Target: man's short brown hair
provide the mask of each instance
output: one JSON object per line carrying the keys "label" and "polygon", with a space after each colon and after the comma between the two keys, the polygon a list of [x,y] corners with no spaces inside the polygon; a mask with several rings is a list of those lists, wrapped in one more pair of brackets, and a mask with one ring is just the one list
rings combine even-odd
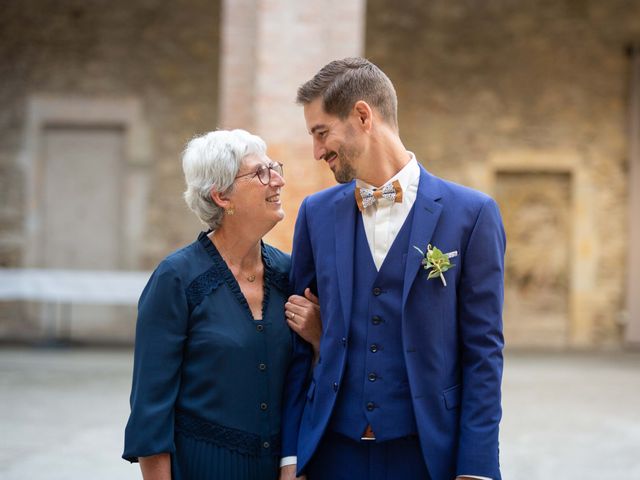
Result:
{"label": "man's short brown hair", "polygon": [[387,123],[397,128],[397,98],[395,90],[391,81],[378,67],[364,58],[356,57],[352,57],[339,60],[335,60],[326,65],[310,80],[305,83],[298,89],[296,103],[306,105],[321,97],[323,104],[324,111],[342,119],[346,118],[357,101],[362,100],[368,103],[371,107],[376,109]]}

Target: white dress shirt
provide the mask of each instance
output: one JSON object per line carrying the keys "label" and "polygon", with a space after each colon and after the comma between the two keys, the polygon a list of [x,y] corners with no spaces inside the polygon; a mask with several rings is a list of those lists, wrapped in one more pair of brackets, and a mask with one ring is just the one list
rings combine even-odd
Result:
{"label": "white dress shirt", "polygon": [[[415,155],[409,151],[410,161],[394,176],[383,185],[375,187],[356,178],[356,188],[378,189],[397,180],[400,184],[403,194],[402,202],[397,203],[385,198],[381,198],[373,205],[365,209],[362,213],[363,224],[368,244],[376,267],[378,272],[398,233],[404,224],[416,200],[420,177],[420,170]],[[280,467],[297,463],[297,456],[282,457]],[[462,475],[467,477],[482,480],[491,480],[490,478],[470,475]]]}
{"label": "white dress shirt", "polygon": [[[390,184],[397,180],[402,188],[403,194],[402,202],[397,203],[385,198],[381,198],[373,205],[365,209],[362,213],[363,224],[369,247],[376,267],[379,271],[385,258],[416,200],[420,176],[420,170],[414,154],[409,152],[411,159],[397,174],[387,181],[385,185]],[[357,179],[356,188],[376,189],[385,186],[375,187]]]}

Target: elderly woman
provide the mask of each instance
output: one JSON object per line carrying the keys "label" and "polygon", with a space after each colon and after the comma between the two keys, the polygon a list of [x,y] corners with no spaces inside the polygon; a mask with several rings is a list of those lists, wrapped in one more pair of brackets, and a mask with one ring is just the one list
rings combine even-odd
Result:
{"label": "elderly woman", "polygon": [[[260,241],[284,216],[280,195],[284,182],[282,165],[267,158],[265,144],[260,138],[242,130],[212,132],[192,140],[183,154],[183,168],[187,185],[185,196],[187,204],[210,230],[199,235],[196,241],[165,258],[154,272],[140,298],[136,335],[130,418],[126,428],[124,458],[132,462],[139,461],[144,479],[223,479],[272,480],[278,477],[281,399],[285,374],[292,357],[292,334],[287,325],[284,309],[289,293],[288,287],[289,255]],[[309,301],[301,303],[296,311],[311,327],[300,334],[315,345],[318,341],[319,309]]]}

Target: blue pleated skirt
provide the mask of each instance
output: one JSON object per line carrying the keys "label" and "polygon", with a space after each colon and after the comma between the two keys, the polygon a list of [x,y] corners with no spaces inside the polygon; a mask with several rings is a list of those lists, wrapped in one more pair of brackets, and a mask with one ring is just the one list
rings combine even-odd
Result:
{"label": "blue pleated skirt", "polygon": [[190,436],[180,432],[175,432],[175,439],[176,452],[172,456],[172,480],[277,480],[279,473],[279,457],[274,455],[253,455],[226,448],[207,441]]}

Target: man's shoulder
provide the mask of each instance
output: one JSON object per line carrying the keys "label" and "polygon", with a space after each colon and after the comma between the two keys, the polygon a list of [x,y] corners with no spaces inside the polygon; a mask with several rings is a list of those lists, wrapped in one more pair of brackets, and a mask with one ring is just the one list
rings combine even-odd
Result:
{"label": "man's shoulder", "polygon": [[305,198],[304,201],[308,209],[313,209],[319,206],[326,209],[326,206],[331,205],[345,196],[354,190],[355,181],[343,184],[339,184],[317,192],[310,195]]}
{"label": "man's shoulder", "polygon": [[436,187],[440,196],[445,200],[452,200],[456,203],[461,203],[467,205],[473,205],[480,206],[493,201],[492,197],[482,191],[439,177],[430,173],[425,171],[429,179],[429,183],[432,188]]}
{"label": "man's shoulder", "polygon": [[479,190],[447,180],[442,180],[445,189],[452,197],[464,199],[466,201],[473,203],[483,204],[492,199],[489,195]]}

